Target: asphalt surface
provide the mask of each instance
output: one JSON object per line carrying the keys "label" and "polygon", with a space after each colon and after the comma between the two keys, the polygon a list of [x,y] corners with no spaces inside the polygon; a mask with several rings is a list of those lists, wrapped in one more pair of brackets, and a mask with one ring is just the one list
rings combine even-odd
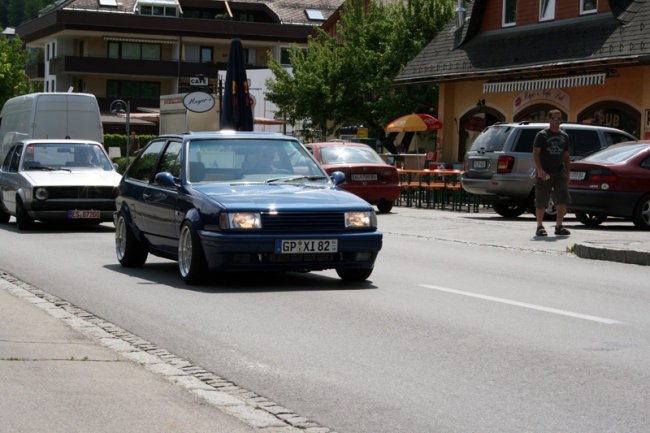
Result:
{"label": "asphalt surface", "polygon": [[[33,287],[0,270],[0,394],[0,415],[2,431],[27,433],[38,432],[96,432],[137,431],[143,433],[187,432],[270,433],[333,433],[329,428],[318,425],[274,403],[166,351],[47,293],[47,288]],[[532,216],[509,220],[501,218],[487,208],[475,213],[396,207],[391,214],[379,215],[380,229],[386,234],[420,236],[453,243],[473,244],[554,254],[574,254],[580,258],[610,261],[650,266],[650,235],[633,227],[630,223],[614,221],[595,229],[588,229],[569,217],[564,224],[573,233],[568,237],[553,236],[553,223],[545,224],[550,236],[544,238],[534,237],[535,225]]]}

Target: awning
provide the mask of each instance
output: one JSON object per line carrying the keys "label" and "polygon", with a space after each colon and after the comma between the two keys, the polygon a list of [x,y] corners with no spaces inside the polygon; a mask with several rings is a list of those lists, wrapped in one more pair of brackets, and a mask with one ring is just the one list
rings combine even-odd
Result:
{"label": "awning", "polygon": [[104,36],[104,40],[108,41],[123,42],[145,43],[156,44],[174,44],[178,43],[178,40],[170,39],[156,39],[138,38],[122,37]]}
{"label": "awning", "polygon": [[605,83],[606,73],[600,73],[543,79],[510,81],[486,83],[483,86],[483,93],[511,92],[516,91],[528,91],[546,89],[574,87],[597,85],[601,85]]}

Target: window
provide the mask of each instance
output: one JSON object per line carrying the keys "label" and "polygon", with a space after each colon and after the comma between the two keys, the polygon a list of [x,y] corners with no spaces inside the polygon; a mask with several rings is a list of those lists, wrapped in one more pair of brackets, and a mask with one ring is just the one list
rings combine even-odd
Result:
{"label": "window", "polygon": [[110,98],[139,98],[156,99],[160,97],[160,83],[156,82],[146,82],[122,80],[107,80],[106,95]]}
{"label": "window", "polygon": [[152,0],[145,2],[139,1],[136,8],[140,15],[164,16],[169,17],[176,17],[178,14],[178,4],[176,0]]}
{"label": "window", "polygon": [[99,5],[101,6],[114,7],[118,7],[117,0],[99,0]]}
{"label": "window", "polygon": [[211,63],[213,60],[213,47],[201,46],[200,49],[200,60],[199,58],[200,63]]}
{"label": "window", "polygon": [[245,64],[248,65],[255,65],[256,61],[256,51],[255,49],[251,49],[245,48],[244,51]]}
{"label": "window", "polygon": [[540,11],[539,20],[542,21],[553,20],[555,17],[555,0],[540,0]]}
{"label": "window", "polygon": [[503,0],[503,26],[511,26],[516,24],[516,6],[517,0]]}
{"label": "window", "polygon": [[324,21],[325,19],[324,15],[323,15],[322,11],[314,9],[305,9],[305,13],[307,17],[309,20],[320,21]]}
{"label": "window", "polygon": [[128,42],[126,43],[122,43],[121,50],[121,58],[125,59],[134,60],[139,60],[141,57],[141,45],[138,43],[132,43]]}
{"label": "window", "polygon": [[291,65],[289,56],[290,50],[291,49],[284,47],[281,48],[280,57],[280,64],[283,65]]}
{"label": "window", "polygon": [[161,46],[156,44],[141,44],[141,56],[142,60],[161,60]]}
{"label": "window", "polygon": [[588,13],[593,13],[597,12],[597,8],[598,0],[581,0],[581,8],[580,12],[581,14]]}
{"label": "window", "polygon": [[161,44],[155,44],[132,42],[122,42],[110,41],[108,44],[108,58],[117,59],[142,60],[160,60],[162,55]]}

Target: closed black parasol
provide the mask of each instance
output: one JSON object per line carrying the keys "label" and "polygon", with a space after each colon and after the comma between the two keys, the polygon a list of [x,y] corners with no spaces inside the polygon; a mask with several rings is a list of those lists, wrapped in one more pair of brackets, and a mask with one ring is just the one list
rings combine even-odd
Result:
{"label": "closed black parasol", "polygon": [[232,129],[240,131],[253,131],[253,123],[252,100],[249,91],[245,63],[243,47],[240,39],[232,39],[230,48],[226,78],[224,85],[224,94],[221,115],[221,129]]}

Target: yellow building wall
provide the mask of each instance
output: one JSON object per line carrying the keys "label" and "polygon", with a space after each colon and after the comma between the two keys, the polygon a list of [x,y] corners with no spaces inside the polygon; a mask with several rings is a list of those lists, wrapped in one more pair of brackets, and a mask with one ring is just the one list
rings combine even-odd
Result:
{"label": "yellow building wall", "polygon": [[[650,67],[641,67],[617,68],[617,76],[607,77],[603,85],[522,92],[483,93],[484,80],[439,83],[439,117],[443,124],[437,145],[439,160],[448,162],[462,160],[464,156],[459,154],[459,135],[461,130],[460,119],[465,115],[475,110],[483,102],[483,109],[488,109],[493,113],[499,113],[505,121],[513,121],[517,114],[524,112],[527,108],[540,104],[546,104],[556,106],[567,113],[568,121],[576,122],[579,114],[589,107],[600,102],[613,101],[627,105],[641,114],[640,131],[631,131],[643,138],[650,135],[650,84]],[[466,146],[468,148],[478,132],[471,131]]]}

